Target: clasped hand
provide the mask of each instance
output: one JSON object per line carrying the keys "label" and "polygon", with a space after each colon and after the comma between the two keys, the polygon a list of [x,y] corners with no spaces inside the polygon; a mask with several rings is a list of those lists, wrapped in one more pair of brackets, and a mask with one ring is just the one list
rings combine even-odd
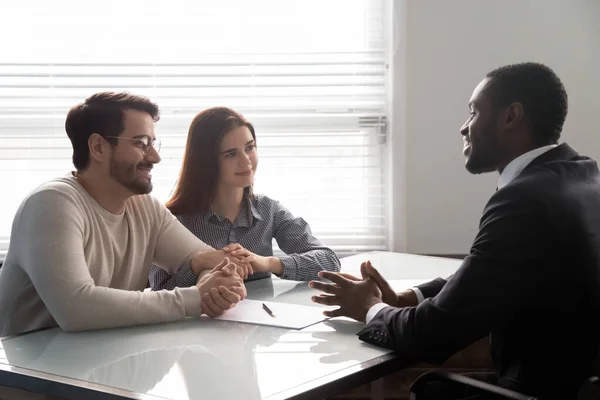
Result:
{"label": "clasped hand", "polygon": [[234,268],[238,275],[244,279],[247,279],[249,275],[253,274],[253,270],[251,262],[246,257],[228,252],[223,249],[221,250],[211,250],[198,253],[192,260],[191,267],[193,272],[196,276],[200,276],[203,270],[209,270],[214,268],[214,266],[222,262],[226,256],[228,258],[228,262],[234,264]]}
{"label": "clasped hand", "polygon": [[202,311],[210,317],[218,316],[233,307],[247,296],[247,292],[242,278],[238,273],[238,267],[226,257],[214,268],[207,274],[200,278],[196,286],[200,290]]}
{"label": "clasped hand", "polygon": [[227,255],[247,264],[252,272],[271,272],[281,276],[282,270],[282,263],[277,257],[267,257],[255,254],[242,246],[238,243],[227,245],[223,250]]}

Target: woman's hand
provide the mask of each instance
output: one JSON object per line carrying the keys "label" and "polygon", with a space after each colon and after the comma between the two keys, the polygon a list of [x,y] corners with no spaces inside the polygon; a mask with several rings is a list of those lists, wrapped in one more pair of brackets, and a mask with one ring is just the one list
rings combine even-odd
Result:
{"label": "woman's hand", "polygon": [[228,257],[230,262],[234,263],[236,266],[237,272],[243,279],[247,279],[253,272],[251,264],[246,259],[246,257],[239,257],[229,254],[223,250],[210,250],[201,252],[194,256],[191,261],[191,267],[192,271],[198,278],[203,270],[212,270],[222,262],[225,257]]}
{"label": "woman's hand", "polygon": [[283,265],[280,259],[272,256],[266,257],[258,255],[246,249],[238,243],[231,244],[222,249],[227,254],[239,259],[243,259],[252,266],[253,272],[270,272],[280,276],[283,272]]}

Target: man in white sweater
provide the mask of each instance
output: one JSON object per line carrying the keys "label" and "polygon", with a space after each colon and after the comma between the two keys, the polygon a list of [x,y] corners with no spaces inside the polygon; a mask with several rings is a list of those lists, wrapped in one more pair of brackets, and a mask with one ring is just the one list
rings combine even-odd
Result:
{"label": "man in white sweater", "polygon": [[[155,138],[154,125],[159,117],[158,107],[145,98],[125,93],[106,93],[95,94],[72,109],[67,116],[66,130],[73,147],[73,162],[77,171],[39,186],[24,199],[14,219],[8,253],[0,274],[0,337],[57,325],[68,331],[96,329],[173,321],[204,314],[211,316],[219,315],[245,297],[246,291],[238,270],[245,268],[243,262],[235,260],[238,265],[230,263],[222,251],[215,250],[198,239],[177,221],[164,206],[148,194],[152,190],[151,173],[153,165],[159,162],[160,142]],[[149,268],[154,263],[172,274],[188,264],[201,276],[196,286],[156,292],[145,291]]]}

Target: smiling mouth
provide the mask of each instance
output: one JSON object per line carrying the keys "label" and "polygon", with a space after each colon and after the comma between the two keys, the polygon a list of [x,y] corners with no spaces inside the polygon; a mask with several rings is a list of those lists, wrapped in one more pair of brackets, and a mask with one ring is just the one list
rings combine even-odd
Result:
{"label": "smiling mouth", "polygon": [[152,167],[138,167],[137,170],[141,172],[145,175],[150,179],[152,177],[151,173],[152,169]]}
{"label": "smiling mouth", "polygon": [[252,171],[253,170],[251,170],[244,172],[236,173],[236,175],[241,176],[247,176],[251,175]]}

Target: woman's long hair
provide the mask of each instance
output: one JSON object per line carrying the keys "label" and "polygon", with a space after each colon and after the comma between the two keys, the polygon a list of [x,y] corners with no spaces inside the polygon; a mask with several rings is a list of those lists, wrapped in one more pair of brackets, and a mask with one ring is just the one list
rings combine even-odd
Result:
{"label": "woman's long hair", "polygon": [[[224,107],[213,107],[205,110],[196,115],[191,124],[189,129],[185,151],[177,182],[170,198],[165,205],[174,214],[188,214],[208,212],[216,196],[219,178],[219,153],[221,141],[225,135],[232,130],[245,125],[250,131],[256,143],[256,137],[254,127],[240,114],[231,109]],[[244,189],[247,196],[253,197],[252,185]]]}

